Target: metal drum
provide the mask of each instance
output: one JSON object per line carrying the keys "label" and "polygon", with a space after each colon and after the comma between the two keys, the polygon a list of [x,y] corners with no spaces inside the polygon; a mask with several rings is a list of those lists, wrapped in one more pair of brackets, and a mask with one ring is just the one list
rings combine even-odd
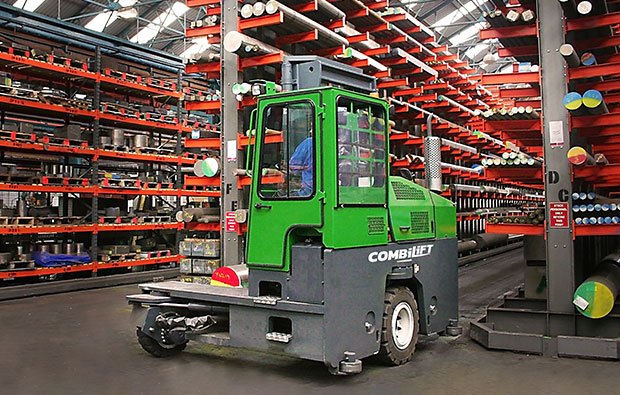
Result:
{"label": "metal drum", "polygon": [[85,247],[84,243],[75,243],[74,246],[75,246],[74,253],[77,254],[81,254],[87,252]]}
{"label": "metal drum", "polygon": [[0,264],[4,264],[10,262],[12,258],[12,253],[8,252],[4,252],[0,253]]}
{"label": "metal drum", "polygon": [[50,252],[50,244],[40,244],[36,246],[37,250],[38,251],[48,253]]}
{"label": "metal drum", "polygon": [[133,137],[133,146],[136,148],[140,148],[149,147],[149,140],[150,140],[148,135],[138,134]]}
{"label": "metal drum", "polygon": [[59,243],[55,243],[57,244],[51,244],[50,246],[50,250],[49,250],[51,254],[62,254],[63,252],[63,244]]}
{"label": "metal drum", "polygon": [[116,217],[120,216],[121,212],[119,207],[109,207],[105,209],[105,216],[110,217]]}
{"label": "metal drum", "polygon": [[112,144],[116,146],[124,146],[125,144],[125,137],[124,130],[120,129],[112,129],[111,134],[111,136]]}
{"label": "metal drum", "polygon": [[99,141],[101,146],[111,145],[112,143],[112,138],[109,136],[100,136]]}
{"label": "metal drum", "polygon": [[75,252],[75,245],[72,243],[66,243],[65,245],[64,243],[63,253],[66,255],[73,255]]}

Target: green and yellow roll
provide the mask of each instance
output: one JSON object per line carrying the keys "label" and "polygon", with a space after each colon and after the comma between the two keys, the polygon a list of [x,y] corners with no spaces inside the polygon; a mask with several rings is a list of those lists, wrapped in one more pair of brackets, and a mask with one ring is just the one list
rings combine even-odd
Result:
{"label": "green and yellow roll", "polygon": [[596,319],[602,318],[606,316],[611,312],[613,308],[620,289],[620,267],[613,263],[604,261],[599,266],[594,275],[585,280],[577,289],[574,294],[573,303],[581,314],[589,318]]}

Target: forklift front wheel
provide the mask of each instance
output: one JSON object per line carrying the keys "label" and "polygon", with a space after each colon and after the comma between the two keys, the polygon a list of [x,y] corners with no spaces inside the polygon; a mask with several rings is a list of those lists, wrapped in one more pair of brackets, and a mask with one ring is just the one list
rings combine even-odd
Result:
{"label": "forklift front wheel", "polygon": [[137,332],[138,341],[142,348],[150,354],[155,357],[160,358],[170,357],[178,354],[182,352],[186,347],[187,343],[183,343],[179,345],[163,345],[158,342],[154,339],[147,335],[138,327]]}
{"label": "forklift front wheel", "polygon": [[419,335],[419,315],[417,303],[413,294],[409,288],[402,286],[395,286],[387,289],[385,295],[384,308],[381,337],[381,345],[378,357],[383,362],[392,365],[400,365],[408,362],[412,358]]}

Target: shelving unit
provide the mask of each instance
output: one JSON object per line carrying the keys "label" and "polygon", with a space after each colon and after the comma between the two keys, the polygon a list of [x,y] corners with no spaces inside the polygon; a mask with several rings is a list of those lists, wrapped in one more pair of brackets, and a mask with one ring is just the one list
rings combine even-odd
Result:
{"label": "shelving unit", "polygon": [[[519,103],[524,102],[541,111],[541,120],[487,120],[488,131],[494,130],[518,138],[520,147],[544,155],[544,167],[525,172],[509,168],[490,169],[486,174],[506,180],[517,180],[531,184],[544,184],[546,198],[546,219],[543,225],[515,224],[486,224],[486,231],[490,233],[526,235],[525,245],[526,271],[524,291],[516,297],[509,297],[497,306],[488,307],[486,318],[472,324],[471,336],[486,347],[550,355],[620,359],[617,334],[620,330],[618,303],[605,318],[594,320],[581,313],[590,302],[579,298],[576,290],[587,278],[595,273],[604,257],[618,249],[620,227],[611,221],[598,221],[599,216],[615,215],[615,210],[609,214],[596,213],[592,207],[614,202],[618,195],[619,182],[617,160],[618,117],[617,92],[620,87],[617,80],[619,4],[608,1],[598,2],[600,14],[581,15],[571,8],[574,4],[566,1],[564,11],[559,2],[545,1],[522,1],[514,3],[515,8],[535,8],[540,23],[525,26],[505,27],[493,26],[480,32],[481,38],[498,37],[504,48],[498,50],[499,56],[511,56],[540,65],[540,72],[520,72],[482,76],[481,83],[496,85],[500,97]],[[561,104],[568,91],[582,93],[589,89],[595,89],[603,93],[607,109],[598,113],[571,113]],[[583,147],[590,153],[604,155],[609,164],[570,164],[568,150],[575,146]],[[565,60],[559,50],[563,44],[570,44],[578,56],[589,50],[599,63],[593,65],[571,64],[570,59]],[[589,201],[579,203],[579,192],[595,193]],[[543,292],[533,290],[543,280],[546,288]],[[581,217],[597,218],[593,223]],[[488,20],[496,26],[497,17]]]}
{"label": "shelving unit", "polygon": [[[140,57],[131,56],[132,45],[110,51],[117,44],[94,32],[82,40],[56,41],[5,29],[0,47],[0,72],[4,73],[0,96],[0,142],[1,158],[0,191],[6,207],[27,198],[34,202],[27,215],[17,209],[4,209],[0,221],[0,237],[4,251],[13,254],[11,261],[0,264],[0,279],[54,278],[60,274],[78,273],[95,275],[102,270],[119,269],[139,270],[179,264],[181,256],[176,253],[178,241],[175,234],[185,226],[174,218],[184,198],[191,197],[215,197],[220,193],[203,188],[185,189],[182,180],[182,168],[192,166],[203,156],[182,152],[182,144],[187,134],[204,129],[208,124],[200,114],[189,117],[182,109],[183,87],[181,81],[182,63],[170,55],[154,51],[143,51]],[[52,267],[43,267],[31,255],[39,248],[59,248],[66,248],[68,257],[81,255],[89,263],[80,264],[68,258]],[[20,15],[21,24],[58,28],[53,21],[27,19],[32,17]],[[107,245],[127,245],[127,253],[116,253],[101,248]],[[131,148],[127,139],[143,141]],[[110,141],[115,133],[123,140],[119,143]],[[88,252],[75,255],[71,248]],[[161,215],[160,207],[167,207],[167,214]],[[106,216],[105,210],[111,208],[112,215]],[[148,240],[146,247],[137,243]]]}

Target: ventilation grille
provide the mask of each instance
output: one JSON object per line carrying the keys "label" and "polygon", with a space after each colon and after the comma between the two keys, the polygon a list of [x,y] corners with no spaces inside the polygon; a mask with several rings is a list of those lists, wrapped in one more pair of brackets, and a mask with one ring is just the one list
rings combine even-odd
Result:
{"label": "ventilation grille", "polygon": [[391,184],[395,194],[396,200],[425,200],[425,196],[423,191],[402,183],[392,181]]}
{"label": "ventilation grille", "polygon": [[428,233],[430,232],[429,223],[429,219],[428,212],[411,212],[411,233],[417,234]]}
{"label": "ventilation grille", "polygon": [[383,217],[369,217],[367,218],[368,228],[368,234],[370,235],[374,235],[381,234],[385,233],[385,222]]}

